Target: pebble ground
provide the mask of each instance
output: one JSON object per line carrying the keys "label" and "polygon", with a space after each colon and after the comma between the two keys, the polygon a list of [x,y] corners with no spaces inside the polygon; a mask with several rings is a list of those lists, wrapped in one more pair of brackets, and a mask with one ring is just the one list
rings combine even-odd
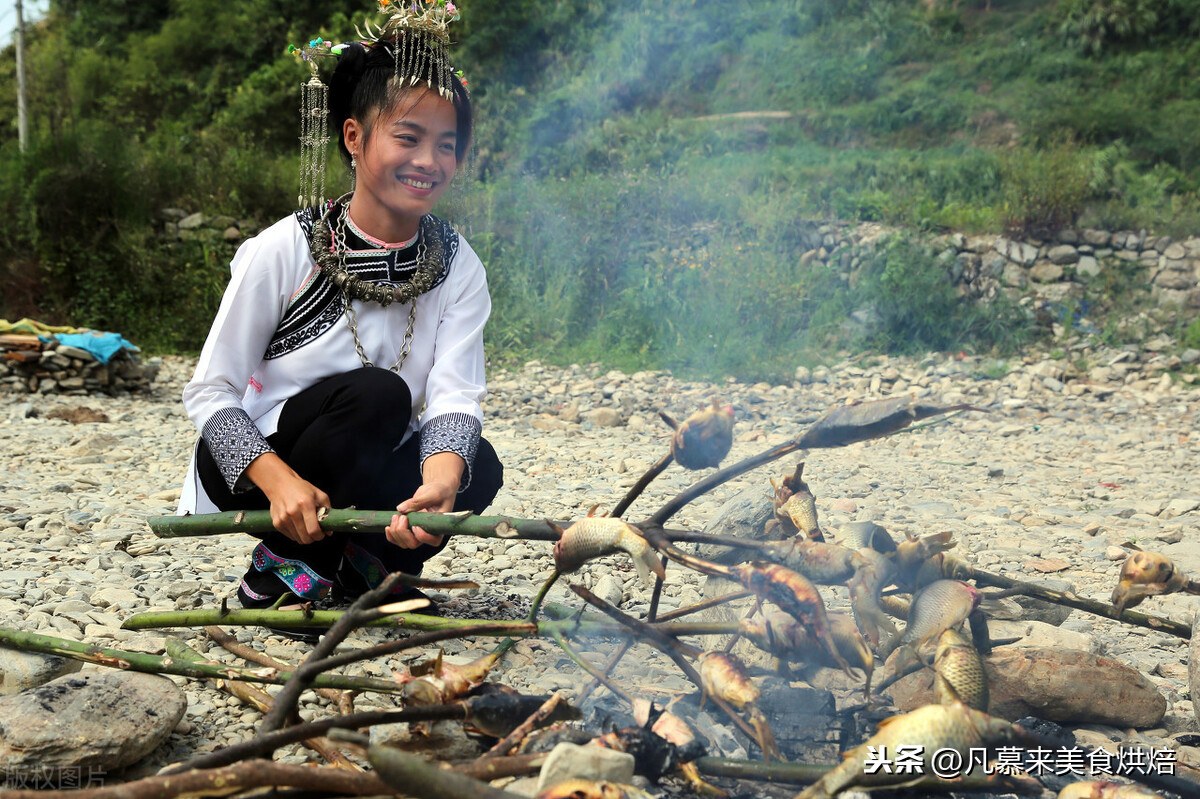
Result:
{"label": "pebble ground", "polygon": [[[1200,491],[1195,478],[1200,448],[1200,393],[1188,382],[1200,353],[1156,346],[1096,350],[1082,341],[1056,358],[1032,355],[1007,362],[940,355],[919,359],[865,357],[814,370],[801,369],[788,385],[690,382],[652,371],[629,375],[585,366],[555,367],[532,362],[512,371],[492,371],[484,431],[505,463],[505,485],[490,512],[533,518],[576,519],[596,504],[609,509],[668,446],[668,432],[655,414],[660,408],[681,419],[716,398],[733,406],[738,417],[732,462],[791,439],[834,404],[904,394],[947,404],[965,402],[990,409],[882,440],[805,454],[805,477],[817,498],[823,526],[871,518],[896,534],[952,531],[975,565],[1017,578],[1069,580],[1082,596],[1108,601],[1128,542],[1166,554],[1188,573],[1200,572]],[[232,598],[254,540],[240,534],[171,540],[155,538],[145,525],[146,517],[173,513],[195,434],[178,398],[195,362],[185,358],[167,358],[151,393],[118,397],[0,395],[0,625],[148,653],[162,652],[164,632],[121,630],[123,620],[141,611],[211,607]],[[1060,628],[1063,643],[1107,654],[1142,671],[1170,702],[1162,728],[1137,732],[1096,726],[1080,734],[1095,742],[1132,739],[1177,747],[1184,762],[1200,754],[1171,737],[1199,731],[1187,686],[1187,643],[1166,634],[1123,625],[1075,611]],[[466,577],[482,584],[478,593],[442,597],[449,615],[520,618],[552,566],[549,543],[460,538],[427,566],[426,575]],[[251,736],[261,714],[204,683],[180,679],[190,702],[185,719],[158,752],[128,776]],[[524,692],[579,691],[586,678],[550,641],[522,641],[495,672],[495,678]],[[583,584],[634,613],[646,611],[650,594],[622,554],[595,562],[556,585],[548,600],[576,606],[569,582]],[[789,473],[799,458],[794,455],[725,485],[683,509],[671,526],[701,529],[725,501],[748,489],[769,492],[768,478]],[[660,699],[686,686],[666,662],[639,648],[616,675],[626,686]],[[698,476],[673,465],[625,515],[640,519],[694,481]],[[664,593],[663,610],[699,602],[704,578],[672,566]],[[307,646],[244,627],[237,637],[282,660],[298,661]],[[1190,623],[1196,599],[1178,595],[1148,599],[1140,609]],[[83,405],[102,411],[111,421],[75,424],[45,417],[53,409]],[[196,630],[169,631],[210,657],[239,663]],[[450,642],[447,659],[462,663],[489,650],[489,641]],[[384,677],[417,655],[363,664],[360,672]],[[355,701],[358,710],[393,706],[388,697],[364,694]],[[583,656],[601,664],[613,644],[595,641]],[[298,762],[316,759],[306,749],[288,748],[281,758]],[[381,641],[387,632],[358,632],[350,645]],[[304,702],[301,716],[320,716],[325,699]]]}

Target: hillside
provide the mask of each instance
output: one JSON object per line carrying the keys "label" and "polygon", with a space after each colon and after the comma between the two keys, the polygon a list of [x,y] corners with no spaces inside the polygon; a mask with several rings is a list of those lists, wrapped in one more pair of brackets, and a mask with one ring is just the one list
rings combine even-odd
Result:
{"label": "hillside", "polygon": [[[839,347],[896,349],[1013,346],[1027,333],[1020,323],[981,336],[952,292],[922,312],[961,318],[954,341],[928,340],[897,330],[871,341],[849,339],[840,323],[852,303],[845,285],[799,265],[798,241],[807,219],[879,221],[919,234],[940,231],[1041,233],[1063,226],[1147,229],[1173,235],[1200,233],[1200,38],[1200,0],[1002,0],[944,3],[933,0],[762,0],[740,4],[706,0],[657,5],[639,0],[481,1],[466,5],[460,62],[470,79],[480,121],[472,166],[442,211],[461,226],[488,265],[496,311],[489,332],[493,358],[540,357],[756,376],[785,373],[799,359],[820,359]],[[360,2],[59,0],[30,34],[30,90],[36,145],[26,159],[17,158],[14,124],[2,131],[3,241],[8,250],[2,316],[30,314],[122,330],[158,349],[197,349],[222,287],[230,248],[220,241],[179,241],[163,235],[162,208],[179,208],[265,224],[287,212],[295,194],[295,109],[302,68],[284,53],[287,43],[312,37],[347,38],[366,15]],[[915,239],[902,247],[921,286],[940,268]],[[11,47],[0,65],[0,99],[15,107]],[[855,291],[888,293],[886,281],[866,281]]]}

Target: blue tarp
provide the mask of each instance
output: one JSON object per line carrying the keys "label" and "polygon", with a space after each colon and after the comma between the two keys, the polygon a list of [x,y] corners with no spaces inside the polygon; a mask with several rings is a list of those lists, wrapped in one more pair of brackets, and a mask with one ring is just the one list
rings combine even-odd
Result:
{"label": "blue tarp", "polygon": [[113,354],[124,348],[137,352],[139,348],[123,338],[120,333],[98,332],[73,334],[55,334],[54,337],[60,344],[85,350],[93,354],[100,363],[107,364]]}

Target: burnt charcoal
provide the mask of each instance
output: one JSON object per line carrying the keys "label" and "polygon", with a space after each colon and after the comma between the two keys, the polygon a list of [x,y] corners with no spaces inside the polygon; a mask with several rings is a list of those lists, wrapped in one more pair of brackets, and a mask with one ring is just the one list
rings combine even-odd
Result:
{"label": "burnt charcoal", "polygon": [[761,697],[757,704],[766,717],[782,753],[789,759],[804,762],[836,762],[841,749],[842,721],[836,714],[836,701],[831,692],[799,683],[793,683],[775,677],[764,680],[760,687]]}
{"label": "burnt charcoal", "polygon": [[675,745],[649,730],[639,727],[630,727],[613,733],[620,745],[620,751],[626,752],[634,757],[634,766],[635,774],[643,776],[653,781],[657,780],[674,769],[681,760]]}
{"label": "burnt charcoal", "polygon": [[1075,741],[1074,736],[1059,724],[1032,716],[1026,716],[1014,722],[1026,731],[1062,740],[1067,744],[1073,746]]}
{"label": "burnt charcoal", "polygon": [[531,732],[520,745],[518,752],[522,754],[528,754],[549,752],[560,743],[570,743],[578,745],[583,745],[588,743],[596,737],[592,733],[583,728],[558,724]]}

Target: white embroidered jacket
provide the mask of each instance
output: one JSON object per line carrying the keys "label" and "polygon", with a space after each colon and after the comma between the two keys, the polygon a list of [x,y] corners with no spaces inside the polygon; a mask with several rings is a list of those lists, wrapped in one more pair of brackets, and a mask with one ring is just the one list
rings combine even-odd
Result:
{"label": "white embroidered jacket", "polygon": [[[231,264],[232,275],[193,377],[183,392],[185,409],[207,443],[230,488],[236,492],[253,487],[243,472],[253,459],[272,450],[264,437],[274,432],[285,400],[321,380],[362,366],[344,316],[343,295],[322,276],[311,255],[308,234],[312,215],[302,212],[282,220],[241,245]],[[412,348],[400,372],[412,394],[411,422],[405,440],[418,428],[422,431],[421,460],[442,450],[456,452],[467,462],[462,488],[467,486],[483,420],[480,404],[485,393],[483,329],[491,308],[484,267],[472,249],[450,226],[435,219],[442,232],[448,266],[442,281],[418,298]],[[408,319],[410,304],[383,306],[357,301],[358,333],[368,358],[376,365],[387,368],[399,357]],[[352,272],[370,280],[389,279],[388,252],[375,240],[352,227],[348,238],[354,251],[346,263]],[[194,451],[177,510],[179,514],[217,511],[198,478]],[[355,251],[355,240],[365,248]],[[396,278],[394,257],[391,278]]]}

